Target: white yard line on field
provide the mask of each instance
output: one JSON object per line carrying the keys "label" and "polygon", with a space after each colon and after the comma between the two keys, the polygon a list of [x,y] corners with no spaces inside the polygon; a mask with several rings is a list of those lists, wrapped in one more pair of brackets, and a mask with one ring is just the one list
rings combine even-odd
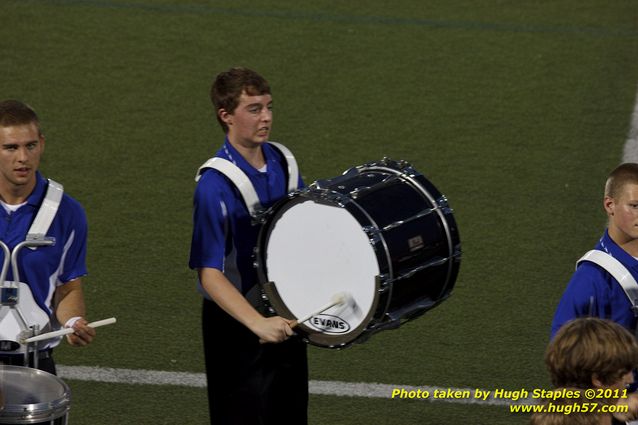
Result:
{"label": "white yard line on field", "polygon": [[631,120],[631,124],[629,133],[628,138],[624,146],[622,162],[638,162],[638,92],[636,96],[636,102],[634,108]]}
{"label": "white yard line on field", "polygon": [[[537,402],[524,393],[514,391],[510,393],[494,394],[495,390],[490,391],[489,397],[477,397],[477,393],[477,389],[430,386],[415,386],[356,382],[324,381],[310,380],[309,385],[309,394],[349,397],[379,398],[392,399],[395,391],[395,400],[410,399],[453,403],[504,406],[515,404],[533,404]],[[135,369],[124,369],[78,366],[69,366],[57,365],[59,376],[64,379],[86,381],[127,384],[168,385],[202,388],[206,387],[206,379],[204,373],[175,372]],[[487,390],[478,390],[484,395]],[[516,395],[525,396],[520,398]]]}

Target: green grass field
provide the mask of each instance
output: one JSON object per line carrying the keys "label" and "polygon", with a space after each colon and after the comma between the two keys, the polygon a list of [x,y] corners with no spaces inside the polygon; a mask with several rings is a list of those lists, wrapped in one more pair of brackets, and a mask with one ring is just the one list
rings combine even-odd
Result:
{"label": "green grass field", "polygon": [[[204,371],[199,320],[200,298],[195,291],[195,275],[187,266],[191,227],[191,202],[196,168],[217,150],[223,136],[217,124],[207,94],[214,74],[238,64],[254,68],[271,80],[275,104],[274,138],[295,151],[306,182],[335,176],[350,167],[386,157],[408,160],[450,199],[460,230],[463,252],[461,271],[452,297],[420,319],[343,351],[310,349],[311,379],[494,389],[546,388],[549,384],[542,359],[555,306],[579,256],[595,244],[605,225],[600,199],[605,176],[620,160],[638,87],[638,4],[633,0],[570,0],[550,1],[460,0],[423,2],[414,0],[350,2],[236,1],[232,3],[164,0],[5,0],[0,3],[0,98],[20,98],[39,110],[48,142],[42,172],[58,181],[85,206],[90,225],[87,294],[91,319],[116,316],[119,324],[99,331],[99,338],[87,349],[58,348],[56,357],[59,364],[188,372]],[[113,384],[70,380],[73,396],[71,424],[206,424],[207,408],[204,389],[173,386]],[[507,407],[418,401],[312,395],[309,412],[312,424],[525,424],[527,416],[509,414]]]}

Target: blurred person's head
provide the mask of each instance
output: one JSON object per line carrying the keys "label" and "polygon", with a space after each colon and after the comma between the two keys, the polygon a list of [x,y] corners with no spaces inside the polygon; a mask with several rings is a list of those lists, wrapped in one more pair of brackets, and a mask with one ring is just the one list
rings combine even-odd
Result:
{"label": "blurred person's head", "polygon": [[609,320],[591,317],[574,319],[562,326],[548,346],[545,356],[545,362],[549,371],[551,380],[555,387],[598,388],[616,388],[620,389],[633,382],[633,370],[638,364],[638,343],[633,335],[627,330],[618,324]]}

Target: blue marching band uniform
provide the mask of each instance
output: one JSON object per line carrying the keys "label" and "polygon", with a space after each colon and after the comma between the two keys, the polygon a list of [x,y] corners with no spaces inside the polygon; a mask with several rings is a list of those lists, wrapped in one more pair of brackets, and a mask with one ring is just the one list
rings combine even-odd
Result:
{"label": "blue marching band uniform", "polygon": [[[86,263],[87,220],[80,203],[64,193],[62,185],[44,178],[38,171],[34,190],[28,197],[26,203],[12,212],[0,207],[0,237],[3,254],[2,293],[0,307],[0,364],[26,365],[25,361],[37,364],[39,359],[45,361],[39,368],[55,374],[55,369],[51,357],[51,349],[59,344],[61,338],[47,340],[39,343],[31,360],[25,358],[25,348],[17,341],[27,335],[30,327],[36,325],[43,331],[59,328],[54,312],[54,293],[57,287],[87,274]],[[9,263],[9,253],[17,254],[17,277]]]}
{"label": "blue marching band uniform", "polygon": [[[219,269],[257,310],[261,311],[257,273],[253,266],[253,250],[257,243],[259,226],[254,224],[254,218],[261,211],[270,207],[292,190],[303,187],[294,158],[284,146],[271,142],[261,145],[267,166],[265,172],[256,169],[247,162],[226,139],[222,148],[198,170],[196,178],[198,182],[194,197],[194,226],[189,265],[192,269],[211,268]],[[278,344],[261,344],[256,335],[225,312],[210,299],[199,283],[198,287],[204,298],[202,322],[210,415],[214,423],[237,424],[265,423],[270,424],[286,422],[300,424],[307,423],[308,383],[308,369],[305,343],[294,337]]]}
{"label": "blue marching band uniform", "polygon": [[617,245],[611,238],[606,230],[593,251],[588,251],[577,263],[577,268],[567,286],[557,308],[553,321],[551,331],[552,338],[561,326],[567,322],[578,317],[592,316],[612,320],[635,333],[638,309],[635,307],[638,303],[638,260],[633,257]]}

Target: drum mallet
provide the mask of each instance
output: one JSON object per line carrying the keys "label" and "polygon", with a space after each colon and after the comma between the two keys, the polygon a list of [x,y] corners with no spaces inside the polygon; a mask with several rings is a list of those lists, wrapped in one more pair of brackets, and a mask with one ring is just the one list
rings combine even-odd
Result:
{"label": "drum mallet", "polygon": [[289,327],[293,328],[315,316],[320,314],[334,306],[345,306],[343,307],[351,306],[353,309],[356,308],[356,304],[352,296],[349,292],[340,292],[333,295],[330,302],[319,309],[298,319],[293,320],[293,321]]}
{"label": "drum mallet", "polygon": [[[42,334],[28,338],[21,342],[25,344],[58,337],[74,333],[75,331],[71,326],[70,328],[66,328],[55,331]],[[112,317],[107,319],[96,321],[88,324],[89,327],[94,328],[98,327],[112,324],[116,323],[116,317]]]}

